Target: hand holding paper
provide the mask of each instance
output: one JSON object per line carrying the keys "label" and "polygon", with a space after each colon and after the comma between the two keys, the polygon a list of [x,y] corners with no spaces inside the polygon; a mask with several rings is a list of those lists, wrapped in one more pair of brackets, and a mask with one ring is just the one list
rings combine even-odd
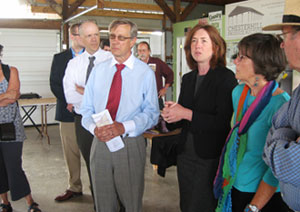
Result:
{"label": "hand holding paper", "polygon": [[125,130],[122,123],[117,122],[113,122],[110,115],[108,110],[107,109],[97,114],[92,115],[97,127],[95,129],[94,133],[97,138],[101,141],[106,143],[108,147],[111,152],[115,152],[124,147],[124,144],[120,136],[121,135],[125,132]]}
{"label": "hand holding paper", "polygon": [[98,127],[96,127],[94,133],[95,135],[100,141],[105,142],[106,142],[112,139],[113,138],[121,135],[124,134],[124,128],[122,124],[118,122],[114,122],[113,124],[109,124],[104,126]]}

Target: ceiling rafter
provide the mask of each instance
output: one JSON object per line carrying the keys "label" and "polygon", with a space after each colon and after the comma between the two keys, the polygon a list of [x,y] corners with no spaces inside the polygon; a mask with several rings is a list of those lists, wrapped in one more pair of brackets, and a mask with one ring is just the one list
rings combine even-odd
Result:
{"label": "ceiling rafter", "polygon": [[[181,7],[180,0],[175,0],[173,6],[169,6],[164,0],[155,0],[156,4],[157,5],[151,4],[134,3],[110,1],[98,0],[35,0],[32,6],[32,12],[53,13],[52,11],[58,13],[57,9],[53,6],[49,7],[50,1],[55,1],[55,6],[61,6],[63,11],[63,12],[58,14],[65,20],[68,20],[69,17],[78,14],[86,9],[92,8],[96,3],[100,9],[95,9],[85,14],[90,15],[94,14],[98,16],[126,17],[129,18],[134,17],[138,17],[144,19],[156,19],[163,20],[163,13],[174,23],[179,21],[185,19],[187,15],[192,11],[187,9],[183,14],[185,8]],[[196,0],[187,6],[190,9],[196,7],[194,6]],[[121,16],[115,13],[123,14]]]}
{"label": "ceiling rafter", "polygon": [[[134,10],[140,10],[157,11],[162,12],[162,10],[158,5],[154,4],[150,4],[134,3],[126,2],[108,1],[103,1],[104,7],[105,8],[127,9]],[[86,0],[80,5],[83,7],[90,7],[95,5],[95,0]],[[36,6],[44,6],[48,5],[47,0],[35,0],[35,4],[32,5]],[[59,4],[63,4],[61,0],[57,0],[55,1]],[[70,5],[71,4],[74,4],[75,1],[73,0],[69,0]]]}
{"label": "ceiling rafter", "polygon": [[[118,11],[100,10],[94,10],[86,14],[92,16],[99,16],[118,17],[136,18],[147,19],[163,20],[163,15],[158,14],[154,14],[136,13],[122,12]],[[51,13],[49,14],[57,13],[51,8],[46,6],[40,7],[42,6],[32,6],[31,9],[32,12],[37,13]],[[83,9],[78,9],[72,14],[77,14],[85,10]]]}
{"label": "ceiling rafter", "polygon": [[0,28],[17,28],[36,29],[52,29],[59,30],[61,26],[61,22],[57,20],[48,20],[30,19],[0,19]]}
{"label": "ceiling rafter", "polygon": [[180,4],[181,4],[180,0],[175,0],[174,3],[174,13],[176,18],[176,22],[179,22],[181,18],[180,19],[181,15]]}
{"label": "ceiling rafter", "polygon": [[[69,5],[69,1],[67,0],[38,0],[34,2],[34,5],[40,4],[40,3],[48,5],[60,16],[65,20],[71,16],[86,0],[71,0]],[[97,4],[98,8],[102,8],[104,5],[104,0],[89,0],[89,4],[91,4],[93,1],[93,6]]]}
{"label": "ceiling rafter", "polygon": [[84,0],[77,0],[77,1],[71,4],[69,10],[68,9],[69,16],[73,14],[78,8],[79,7],[86,1]]}
{"label": "ceiling rafter", "polygon": [[63,20],[66,20],[69,16],[69,12],[68,7],[69,3],[68,0],[63,0],[62,7],[62,16]]}
{"label": "ceiling rafter", "polygon": [[181,19],[182,21],[185,20],[192,10],[196,7],[198,3],[197,0],[193,0],[193,2],[189,3],[186,7],[182,12],[181,15]]}
{"label": "ceiling rafter", "polygon": [[168,5],[164,0],[154,0],[161,8],[167,16],[173,23],[176,22],[176,16],[169,6]]}
{"label": "ceiling rafter", "polygon": [[119,11],[115,11],[99,10],[95,10],[88,13],[87,14],[87,15],[94,16],[114,17],[125,18],[123,17],[131,18],[148,19],[162,20],[163,19],[163,15],[158,14],[154,14],[136,13],[132,13]]}
{"label": "ceiling rafter", "polygon": [[164,0],[154,0],[161,8],[167,16],[171,21],[173,23],[179,22],[180,21],[184,21],[188,15],[197,5],[199,1],[200,0],[194,0],[184,8],[184,10],[183,11],[180,7],[181,3],[181,0],[173,0],[174,8],[173,10],[170,8]]}
{"label": "ceiling rafter", "polygon": [[49,5],[58,15],[62,16],[62,12],[63,10],[61,5],[59,4],[54,0],[46,0],[46,1]]}
{"label": "ceiling rafter", "polygon": [[[209,4],[214,5],[225,6],[227,4],[239,2],[243,1],[247,1],[245,0],[197,0],[197,3],[200,4]],[[180,0],[183,2],[192,2],[195,0]]]}
{"label": "ceiling rafter", "polygon": [[[86,13],[86,15],[106,16],[119,17],[125,17],[129,18],[134,17],[138,17],[144,19],[157,19],[162,20],[163,18],[161,13],[163,12],[169,19],[173,23],[180,21],[184,21],[197,5],[201,4],[224,5],[228,3],[232,3],[246,0],[172,0],[174,5],[168,5],[165,0],[154,0],[157,5],[151,4],[138,3],[124,2],[97,0],[34,0],[34,5],[32,2],[32,12],[54,13],[52,11],[56,12],[58,14],[65,20],[71,16],[78,14],[86,9],[90,9],[97,4],[98,8]],[[185,8],[181,7],[181,2],[190,2]],[[64,2],[68,1],[67,7],[62,7]],[[115,14],[117,13],[122,15]]]}

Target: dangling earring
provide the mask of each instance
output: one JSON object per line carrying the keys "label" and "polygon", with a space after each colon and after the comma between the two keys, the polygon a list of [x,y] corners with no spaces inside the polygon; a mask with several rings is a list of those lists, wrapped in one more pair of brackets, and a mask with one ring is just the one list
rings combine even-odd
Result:
{"label": "dangling earring", "polygon": [[258,85],[258,83],[259,77],[255,77],[255,80],[254,87],[257,87]]}

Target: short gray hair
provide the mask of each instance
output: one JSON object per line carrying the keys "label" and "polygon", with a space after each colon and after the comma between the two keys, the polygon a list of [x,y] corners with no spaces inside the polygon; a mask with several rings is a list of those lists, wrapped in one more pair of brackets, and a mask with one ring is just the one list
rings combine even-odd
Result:
{"label": "short gray hair", "polygon": [[130,30],[130,37],[133,38],[137,37],[137,33],[138,29],[136,24],[133,22],[127,19],[123,19],[123,18],[121,19],[117,19],[112,22],[111,23],[109,26],[109,32],[113,29],[120,25],[130,25],[131,29]]}
{"label": "short gray hair", "polygon": [[82,22],[81,22],[79,26],[79,30],[78,28],[79,32],[79,34],[82,35],[83,31],[82,31],[85,24],[87,23],[91,23],[95,24],[98,28],[98,31],[100,31],[99,27],[96,22],[95,20],[86,20]]}

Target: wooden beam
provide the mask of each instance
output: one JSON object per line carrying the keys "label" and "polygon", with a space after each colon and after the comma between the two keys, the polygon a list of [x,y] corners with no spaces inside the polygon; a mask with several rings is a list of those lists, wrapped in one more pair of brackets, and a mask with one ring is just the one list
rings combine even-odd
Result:
{"label": "wooden beam", "polygon": [[180,20],[181,14],[180,5],[181,1],[179,0],[175,0],[174,3],[174,13],[176,18],[176,22],[179,22]]}
{"label": "wooden beam", "polygon": [[[69,36],[68,31],[69,27],[68,23],[67,23],[63,25],[62,34],[62,44],[65,44],[69,49]],[[69,13],[69,1],[67,0],[63,0],[62,5],[62,17],[63,21],[64,21],[69,18],[70,14]]]}
{"label": "wooden beam", "polygon": [[[104,7],[107,8],[125,9],[138,10],[161,11],[160,12],[164,11],[157,5],[155,4],[148,4],[134,3],[126,2],[108,1],[103,1],[104,3]],[[95,4],[95,0],[85,0],[81,6],[88,7],[94,6]],[[47,4],[47,0],[36,0],[35,2],[38,4]],[[72,4],[77,1],[73,0],[69,0],[69,3]],[[55,0],[59,3],[57,4],[62,4],[62,0]],[[34,5],[32,6],[36,6],[38,5]]]}
{"label": "wooden beam", "polygon": [[[166,16],[165,15],[163,16],[162,25],[163,30],[165,33],[166,25]],[[166,47],[167,45],[167,35],[168,34],[164,33],[164,46]],[[164,49],[164,54],[165,56],[164,61],[166,61],[167,48],[165,48]]]}
{"label": "wooden beam", "polygon": [[63,0],[62,7],[62,19],[65,20],[69,17],[68,8],[69,4],[68,0]]}
{"label": "wooden beam", "polygon": [[[197,0],[198,4],[208,4],[212,5],[225,6],[227,4],[239,2],[243,1],[247,1],[245,0]],[[183,2],[192,2],[195,0],[180,0]]]}
{"label": "wooden beam", "polygon": [[163,12],[163,11],[158,5],[148,4],[134,3],[122,2],[118,2],[104,1],[104,7],[107,8],[125,9],[132,10],[139,10],[154,11]]}
{"label": "wooden beam", "polygon": [[[86,14],[86,15],[97,16],[119,17],[130,18],[131,18],[150,19],[161,20],[163,19],[163,15],[155,14],[135,13],[127,12],[114,11],[106,10],[97,9],[99,10],[94,10]],[[32,6],[31,9],[32,12],[37,13],[55,13],[52,8],[44,6],[43,7],[39,6]],[[74,12],[74,15],[79,13],[83,11],[83,9],[79,9]]]}
{"label": "wooden beam", "polygon": [[68,33],[69,29],[69,24],[67,23],[63,25],[63,35],[62,44],[65,44],[68,50],[69,46],[69,31]]}
{"label": "wooden beam", "polygon": [[166,15],[163,15],[162,23],[162,27],[164,31],[166,27]]}
{"label": "wooden beam", "polygon": [[71,4],[69,10],[68,9],[69,18],[78,8],[78,7],[82,5],[85,0],[77,0],[77,1]]}
{"label": "wooden beam", "polygon": [[164,0],[154,0],[161,8],[167,16],[171,21],[173,23],[177,22],[176,21],[176,17],[174,13],[167,4]]}
{"label": "wooden beam", "polygon": [[46,1],[55,12],[60,16],[62,16],[62,12],[63,10],[61,5],[59,4],[54,0],[46,0]]}
{"label": "wooden beam", "polygon": [[56,20],[50,20],[44,19],[46,20],[30,19],[0,19],[0,28],[16,28],[35,29],[53,29],[60,30],[61,22],[62,21]]}
{"label": "wooden beam", "polygon": [[134,18],[145,19],[149,19],[162,20],[163,19],[163,15],[155,14],[137,13],[126,12],[116,11],[98,10],[94,10],[88,13],[87,14],[87,15],[94,16],[114,17],[127,18]]}
{"label": "wooden beam", "polygon": [[53,14],[57,14],[54,9],[50,8],[52,7],[44,6],[31,6],[31,12],[36,13],[46,13]]}
{"label": "wooden beam", "polygon": [[99,8],[104,8],[104,0],[96,0],[97,2],[98,9]]}
{"label": "wooden beam", "polygon": [[189,3],[183,11],[181,15],[181,21],[184,21],[186,18],[197,5],[198,4],[197,0],[195,0],[191,3]]}

